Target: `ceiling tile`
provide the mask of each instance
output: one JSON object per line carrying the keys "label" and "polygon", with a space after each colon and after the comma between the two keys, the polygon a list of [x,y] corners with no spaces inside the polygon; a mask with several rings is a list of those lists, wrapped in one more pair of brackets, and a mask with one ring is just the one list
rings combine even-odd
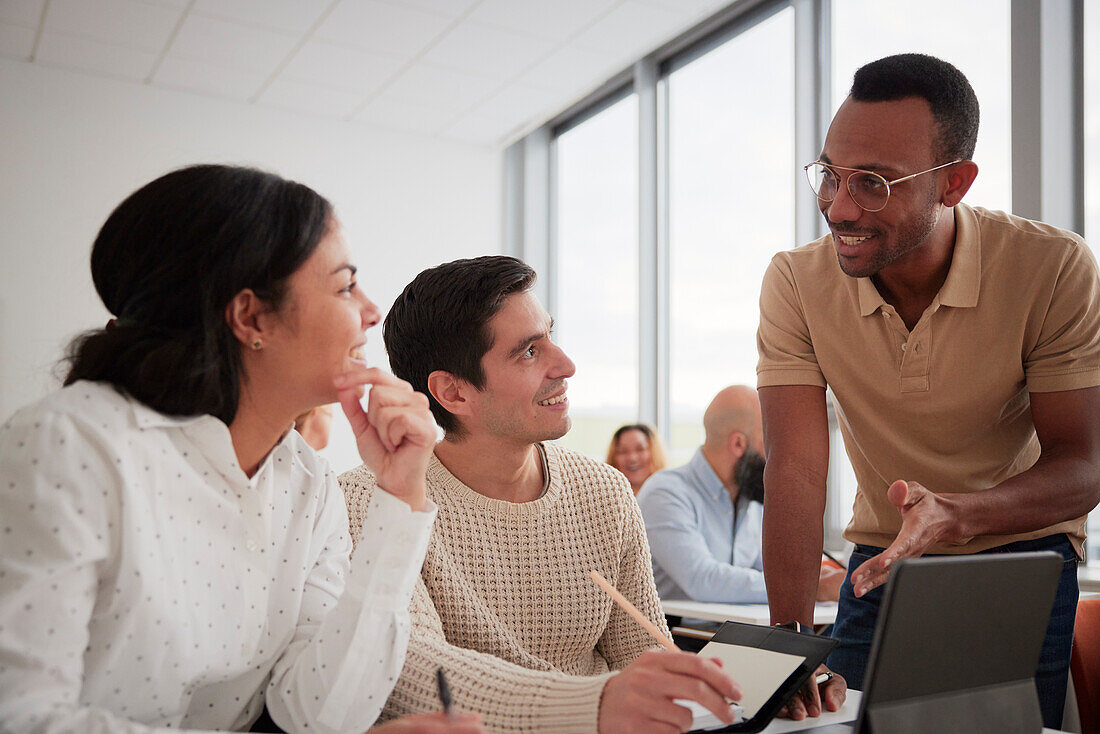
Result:
{"label": "ceiling tile", "polygon": [[169,56],[164,59],[153,80],[156,85],[166,87],[186,90],[245,102],[261,87],[267,75],[261,72],[249,72],[229,67],[225,65]]}
{"label": "ceiling tile", "polygon": [[383,0],[388,4],[417,8],[436,14],[452,18],[456,18],[463,15],[472,7],[478,4],[479,0]]}
{"label": "ceiling tile", "polygon": [[504,125],[501,121],[474,115],[467,115],[452,125],[446,128],[440,133],[441,137],[454,140],[488,146],[494,146],[508,134],[514,128]]}
{"label": "ceiling tile", "polygon": [[680,12],[686,12],[693,15],[705,14],[710,15],[729,3],[729,0],[638,0],[645,4],[656,5],[671,9]]}
{"label": "ceiling tile", "polygon": [[192,0],[136,0],[144,4],[145,4],[171,8],[179,10],[183,10],[188,7]]}
{"label": "ceiling tile", "polygon": [[404,62],[387,56],[383,56],[313,39],[308,42],[297,52],[284,69],[280,77],[299,82],[312,83],[352,91],[364,96],[376,90],[396,74]]}
{"label": "ceiling tile", "polygon": [[432,66],[421,62],[411,67],[386,88],[386,95],[411,103],[436,109],[456,112],[465,112],[479,102],[484,100],[502,87],[502,82],[451,70]]}
{"label": "ceiling tile", "polygon": [[46,0],[1,0],[0,5],[0,23],[22,26],[36,29],[41,20],[42,9]]}
{"label": "ceiling tile", "polygon": [[144,80],[152,69],[158,55],[154,53],[57,33],[46,32],[42,35],[36,55],[36,62],[70,68],[93,73],[136,80]]}
{"label": "ceiling tile", "polygon": [[196,0],[191,12],[214,17],[232,20],[252,25],[297,33],[303,33],[309,30],[327,7],[327,2],[305,2],[301,0]]}
{"label": "ceiling tile", "polygon": [[315,32],[315,37],[407,60],[418,54],[453,22],[448,18],[414,8],[392,5],[374,0],[343,0]]}
{"label": "ceiling tile", "polygon": [[47,11],[45,30],[62,32],[106,43],[158,53],[163,49],[180,17],[180,11],[174,9],[126,0],[53,0]]}
{"label": "ceiling tile", "polygon": [[629,61],[652,50],[685,29],[692,16],[657,5],[650,5],[629,0],[613,10],[571,41],[571,45],[596,51],[619,53],[624,60]]}
{"label": "ceiling tile", "polygon": [[605,80],[625,68],[626,64],[614,55],[566,46],[539,63],[515,81],[520,84],[578,94],[592,86]]}
{"label": "ceiling tile", "polygon": [[275,80],[264,92],[257,101],[261,104],[321,116],[343,119],[356,109],[363,99],[361,95],[353,92],[318,85],[292,81],[280,78]]}
{"label": "ceiling tile", "polygon": [[407,132],[435,134],[454,120],[456,115],[408,103],[386,95],[380,95],[354,116],[354,120]]}
{"label": "ceiling tile", "polygon": [[555,0],[551,3],[544,0],[482,0],[467,18],[472,21],[557,41],[564,41],[584,28],[614,5],[618,0]]}
{"label": "ceiling tile", "polygon": [[459,25],[424,54],[423,60],[438,65],[506,81],[544,56],[554,47],[550,42],[532,37],[479,25],[466,21]]}
{"label": "ceiling tile", "polygon": [[479,105],[470,112],[474,115],[498,121],[500,125],[509,130],[533,122],[541,122],[547,110],[561,99],[561,93],[542,90],[511,84],[485,102]]}
{"label": "ceiling tile", "polygon": [[254,71],[269,74],[275,70],[291,51],[299,38],[288,33],[246,26],[190,13],[169,49],[169,56],[186,58],[214,63],[243,71]]}
{"label": "ceiling tile", "polygon": [[35,29],[4,23],[0,23],[0,56],[24,60],[29,60],[33,48]]}

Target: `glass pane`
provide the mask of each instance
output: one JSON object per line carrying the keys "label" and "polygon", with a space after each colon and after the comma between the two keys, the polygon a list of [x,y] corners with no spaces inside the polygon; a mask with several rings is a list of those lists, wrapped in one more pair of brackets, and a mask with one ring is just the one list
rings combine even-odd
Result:
{"label": "glass pane", "polygon": [[[1098,251],[1094,240],[1100,239],[1100,50],[1097,46],[1100,42],[1100,7],[1095,3],[1085,3],[1084,14],[1084,81],[1085,207],[1085,236],[1095,255]],[[1088,538],[1087,545],[1088,561],[1100,564],[1100,508],[1090,514],[1087,530]]]}
{"label": "glass pane", "polygon": [[794,155],[794,12],[789,7],[669,76],[670,252],[670,388],[671,408],[670,465],[683,464],[703,439],[701,420],[704,409],[721,387],[737,383],[755,386],[759,288],[764,271],[774,252],[794,247],[794,188],[797,182]]}
{"label": "glass pane", "polygon": [[877,0],[833,0],[833,110],[839,107],[848,94],[855,71],[863,64],[891,54],[913,52],[930,54],[952,63],[966,75],[978,96],[981,112],[980,130],[974,158],[981,172],[963,201],[992,209],[1011,210],[1010,107],[1010,0],[925,0],[915,5]]}
{"label": "glass pane", "polygon": [[556,339],[577,366],[576,376],[569,381],[569,398],[573,427],[560,443],[598,458],[604,458],[611,435],[619,425],[638,420],[639,373],[637,99],[632,95],[560,136],[557,141],[558,188],[557,280]]}

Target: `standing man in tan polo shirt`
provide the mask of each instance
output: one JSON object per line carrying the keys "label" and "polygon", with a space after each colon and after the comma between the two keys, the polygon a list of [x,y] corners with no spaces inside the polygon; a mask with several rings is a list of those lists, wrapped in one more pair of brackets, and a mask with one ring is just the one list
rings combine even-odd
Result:
{"label": "standing man in tan polo shirt", "polygon": [[933,57],[907,53],[875,61],[857,71],[850,95],[834,116],[819,160],[806,168],[831,233],[807,246],[775,255],[762,285],[758,377],[767,451],[764,564],[773,622],[811,621],[820,557],[829,447],[824,388],[832,388],[842,435],[858,481],[853,518],[844,536],[857,545],[841,595],[834,635],[841,641],[828,663],[860,690],[885,580],[894,561],[913,556],[1047,549],[1062,553],[1066,560],[1036,679],[1046,727],[1060,726],[1077,598],[1076,563],[1082,552],[1086,515],[1100,500],[1100,285],[1095,260],[1079,236],[1050,226],[960,203],[979,171],[971,160],[978,129],[978,101],[969,83],[958,69]]}

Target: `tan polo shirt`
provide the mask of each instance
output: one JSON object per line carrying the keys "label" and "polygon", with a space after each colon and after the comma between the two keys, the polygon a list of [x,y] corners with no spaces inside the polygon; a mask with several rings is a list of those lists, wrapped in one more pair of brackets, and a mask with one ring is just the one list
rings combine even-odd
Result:
{"label": "tan polo shirt", "polygon": [[[854,543],[888,546],[900,529],[900,516],[885,494],[896,479],[916,480],[934,492],[971,492],[987,489],[1031,467],[1041,453],[1030,412],[1029,392],[1057,392],[1100,385],[1100,281],[1095,260],[1080,236],[1041,223],[961,204],[956,207],[956,243],[946,281],[911,333],[868,278],[849,278],[839,267],[831,235],[795,250],[776,254],[764,277],[760,307],[758,385],[828,385],[834,394],[839,426],[859,485],[846,538]],[[1016,541],[1066,532],[1081,558],[1086,518],[1081,517],[1030,533],[1008,536],[980,536],[958,545],[937,544],[931,553],[972,553]]]}

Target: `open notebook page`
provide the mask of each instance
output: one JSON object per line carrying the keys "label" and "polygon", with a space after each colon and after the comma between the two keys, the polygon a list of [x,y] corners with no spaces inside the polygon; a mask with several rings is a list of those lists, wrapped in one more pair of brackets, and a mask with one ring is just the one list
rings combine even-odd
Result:
{"label": "open notebook page", "polygon": [[[745,720],[751,719],[776,691],[804,661],[805,657],[751,647],[711,641],[697,655],[704,657],[716,658],[721,661],[723,670],[737,682],[743,694],[739,703]],[[697,728],[705,725],[700,719],[704,714],[718,724],[718,719],[705,709],[698,707]]]}

